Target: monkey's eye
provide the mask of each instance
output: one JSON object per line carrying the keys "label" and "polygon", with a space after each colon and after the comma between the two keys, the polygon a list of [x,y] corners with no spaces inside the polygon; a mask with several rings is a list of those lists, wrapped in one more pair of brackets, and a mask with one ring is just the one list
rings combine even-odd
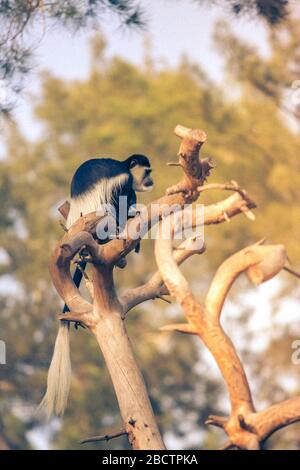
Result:
{"label": "monkey's eye", "polygon": [[151,168],[145,170],[145,175],[147,176],[151,174],[152,170]]}
{"label": "monkey's eye", "polygon": [[132,159],[130,163],[130,168],[132,168],[138,164],[137,160],[136,159]]}

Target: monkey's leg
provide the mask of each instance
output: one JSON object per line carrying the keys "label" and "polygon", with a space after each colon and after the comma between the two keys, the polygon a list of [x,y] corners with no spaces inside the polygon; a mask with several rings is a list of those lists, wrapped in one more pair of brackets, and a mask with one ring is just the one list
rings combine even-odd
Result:
{"label": "monkey's leg", "polygon": [[[135,207],[136,203],[136,198],[134,194],[134,199],[130,201],[128,212],[128,219],[130,219],[140,215],[140,211]],[[140,251],[140,241],[136,246],[134,251],[136,252],[134,253],[139,253]]]}
{"label": "monkey's leg", "polygon": [[[73,277],[73,281],[76,287],[79,288],[83,275],[83,271],[85,270],[86,266],[87,263],[83,261],[80,264],[80,268],[78,267],[76,267]],[[63,313],[69,312],[69,309],[67,305],[65,304],[63,309],[62,312]]]}

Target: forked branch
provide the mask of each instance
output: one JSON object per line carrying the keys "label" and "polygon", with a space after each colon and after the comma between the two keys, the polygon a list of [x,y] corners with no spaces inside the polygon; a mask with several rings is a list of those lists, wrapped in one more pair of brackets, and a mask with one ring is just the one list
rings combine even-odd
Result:
{"label": "forked branch", "polygon": [[[201,220],[201,225],[219,224],[229,220],[233,217],[237,215],[245,212],[245,210],[250,210],[256,207],[255,203],[251,199],[245,191],[238,191],[231,196],[217,203],[206,206],[204,208],[203,220]],[[125,293],[120,299],[125,316],[130,309],[148,300],[158,298],[162,295],[168,293],[168,290],[164,284],[159,270],[151,277],[149,281],[142,285],[132,289]],[[200,244],[195,252],[191,244],[193,238],[189,241],[185,241],[173,252],[175,261],[179,265],[196,253],[200,254],[204,252],[205,246]],[[196,212],[193,208],[192,217],[192,228],[200,227]]]}
{"label": "forked branch", "polygon": [[180,271],[174,257],[171,240],[161,238],[156,241],[155,254],[160,273],[167,288],[180,304],[186,317],[187,323],[165,326],[164,330],[193,334],[199,336],[215,358],[227,386],[231,403],[231,414],[229,418],[217,416],[210,416],[206,423],[220,427],[225,431],[229,438],[223,448],[237,447],[241,449],[259,449],[262,443],[275,431],[289,424],[300,420],[300,398],[292,399],[272,406],[262,412],[256,412],[253,404],[251,392],[243,366],[230,339],[223,330],[220,321],[220,317],[223,305],[231,285],[240,273],[246,272],[251,281],[258,284],[272,278],[285,267],[287,259],[285,248],[281,245],[263,245],[259,242],[235,254],[226,260],[219,268],[212,282],[203,306],[195,299],[186,280]]}

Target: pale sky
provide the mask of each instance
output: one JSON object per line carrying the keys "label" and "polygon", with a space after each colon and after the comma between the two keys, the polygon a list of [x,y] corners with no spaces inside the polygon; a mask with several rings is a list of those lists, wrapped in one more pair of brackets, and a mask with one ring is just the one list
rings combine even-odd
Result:
{"label": "pale sky", "polygon": [[[218,82],[222,82],[222,61],[212,46],[212,34],[216,20],[225,17],[231,23],[233,31],[258,47],[263,54],[267,53],[267,35],[263,22],[257,19],[241,18],[234,16],[234,22],[231,15],[224,16],[224,10],[217,8],[200,7],[191,0],[143,0],[148,22],[147,35],[151,40],[153,56],[172,65],[176,64],[183,53],[201,65],[210,76]],[[38,134],[39,126],[31,119],[29,95],[38,91],[39,81],[39,75],[42,70],[49,70],[56,75],[68,79],[85,78],[89,70],[89,40],[90,34],[83,32],[75,35],[59,30],[47,32],[44,36],[42,30],[36,30],[35,36],[39,45],[36,50],[36,67],[27,81],[23,95],[19,100],[16,116],[23,130],[28,137],[34,138]],[[114,17],[107,16],[102,23],[102,30],[108,42],[107,49],[107,55],[120,55],[135,63],[141,63],[143,56],[145,35],[139,31],[131,31],[120,29]]]}

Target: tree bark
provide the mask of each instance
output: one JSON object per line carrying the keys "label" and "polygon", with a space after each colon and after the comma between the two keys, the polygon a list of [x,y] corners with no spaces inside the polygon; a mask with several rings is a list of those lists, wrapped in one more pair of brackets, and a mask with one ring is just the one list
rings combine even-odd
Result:
{"label": "tree bark", "polygon": [[138,450],[161,450],[165,448],[158,429],[142,375],[134,357],[131,344],[122,317],[123,310],[114,291],[113,274],[113,266],[94,268],[94,312],[98,319],[97,323],[91,330],[95,336],[102,352],[113,383],[125,429],[132,448]]}

